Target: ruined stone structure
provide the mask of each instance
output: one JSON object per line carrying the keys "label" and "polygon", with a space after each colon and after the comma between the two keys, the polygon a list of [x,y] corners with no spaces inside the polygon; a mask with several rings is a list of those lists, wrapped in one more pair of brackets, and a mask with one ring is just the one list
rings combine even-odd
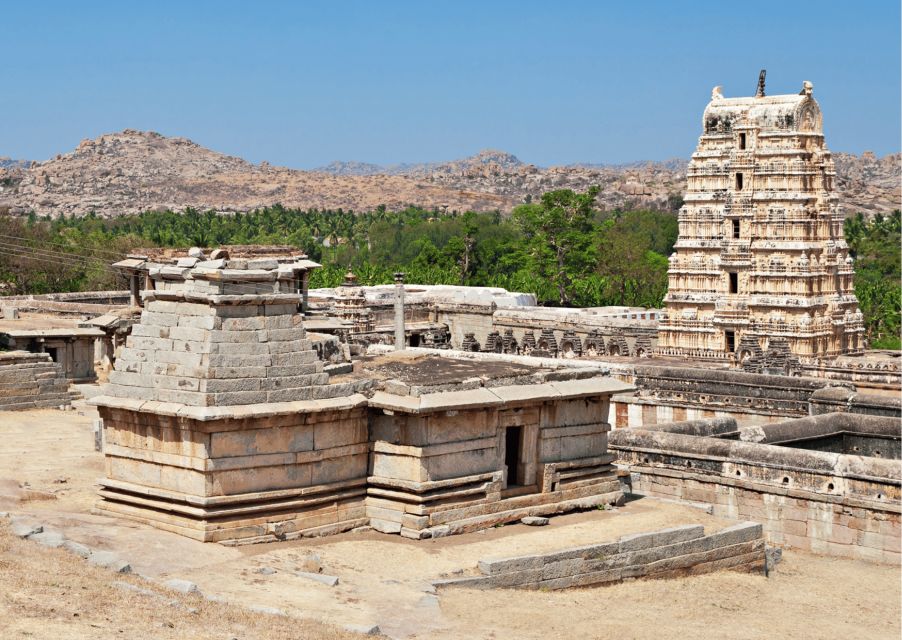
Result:
{"label": "ruined stone structure", "polygon": [[800,94],[764,96],[763,85],[755,97],[725,98],[717,87],[703,115],[703,132],[689,166],[687,193],[679,217],[679,238],[670,262],[666,312],[660,319],[657,348],[660,353],[706,359],[747,359],[755,349],[738,348],[751,338],[764,350],[773,339],[784,338],[792,355],[810,360],[864,351],[862,318],[854,293],[852,260],[843,236],[843,216],[837,205],[834,163],[824,141],[821,110],[812,96],[812,83],[805,82]]}
{"label": "ruined stone structure", "polygon": [[479,574],[441,580],[433,583],[438,589],[463,587],[471,589],[515,588],[520,589],[556,590],[616,583],[625,580],[674,578],[726,569],[754,572],[767,572],[765,546],[761,525],[754,522],[742,522],[706,535],[703,525],[685,525],[652,532],[623,536],[618,540],[559,550],[545,554],[483,559],[478,564]]}
{"label": "ruined stone structure", "polygon": [[611,435],[611,446],[618,454],[618,461],[629,466],[634,491],[643,494],[707,504],[714,515],[733,518],[747,518],[762,523],[768,542],[783,547],[899,565],[901,537],[899,418],[840,412],[744,428],[731,419],[695,421],[616,431]]}
{"label": "ruined stone structure", "polygon": [[111,373],[103,395],[94,399],[104,423],[106,471],[99,508],[204,540],[223,540],[265,534],[274,513],[278,513],[281,530],[354,527],[365,517],[361,504],[368,454],[365,400],[351,383],[332,385],[301,324],[298,272],[306,269],[303,255],[256,259],[230,259],[225,253],[218,259],[178,258],[175,264],[146,263],[142,268],[151,287],[142,294],[144,309]]}
{"label": "ruined stone structure", "polygon": [[70,403],[72,398],[68,388],[68,381],[60,364],[52,360],[48,353],[32,353],[24,351],[0,352],[0,411],[23,410],[41,408],[56,408]]}
{"label": "ruined stone structure", "polygon": [[379,530],[419,538],[466,531],[535,514],[559,512],[617,502],[622,496],[607,445],[609,396],[631,387],[605,375],[603,369],[587,367],[557,371],[540,363],[487,362],[397,354],[398,363],[361,362],[361,370],[330,378],[305,331],[299,273],[309,268],[303,255],[243,259],[221,252],[218,258],[173,256],[166,262],[125,265],[146,278],[141,319],[132,331],[101,396],[94,398],[103,422],[106,471],[98,509],[206,541],[249,542],[328,534],[370,524]]}
{"label": "ruined stone structure", "polygon": [[721,418],[730,418],[745,426],[777,422],[816,413],[815,404],[822,397],[836,398],[831,405],[831,411],[852,411],[877,415],[902,416],[898,392],[892,395],[867,389],[861,391],[849,382],[839,383],[809,376],[764,374],[722,369],[669,365],[610,364],[612,375],[635,386],[635,391],[613,396],[609,421],[615,428],[649,428],[676,421]]}
{"label": "ruined stone structure", "polygon": [[392,378],[380,384],[370,399],[370,431],[373,447],[366,508],[374,528],[415,538],[466,532],[528,516],[551,514],[618,502],[620,489],[606,442],[610,425],[605,421],[610,395],[627,386],[592,369],[551,370],[530,364],[527,359],[479,354],[481,360],[425,357],[411,359],[407,365],[385,363]]}

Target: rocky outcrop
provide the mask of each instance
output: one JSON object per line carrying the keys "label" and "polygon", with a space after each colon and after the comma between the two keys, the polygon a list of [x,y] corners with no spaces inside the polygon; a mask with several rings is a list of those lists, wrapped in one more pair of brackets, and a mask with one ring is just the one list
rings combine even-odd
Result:
{"label": "rocky outcrop", "polygon": [[[104,218],[150,210],[195,208],[225,211],[244,211],[278,203],[288,207],[366,211],[383,205],[392,210],[414,205],[443,210],[508,211],[517,205],[554,189],[584,190],[593,185],[600,185],[599,205],[605,209],[643,207],[671,210],[679,206],[686,181],[686,162],[680,159],[622,165],[576,165],[544,168],[524,163],[509,153],[491,150],[451,162],[384,166],[340,161],[309,172],[264,164],[255,165],[239,158],[212,151],[189,140],[162,136],[158,133],[126,130],[82,142],[75,150],[42,163],[0,162],[0,210],[55,216],[95,212]],[[841,202],[846,212],[887,213],[900,206],[900,154],[879,158],[867,153],[860,157],[835,153]]]}
{"label": "rocky outcrop", "polygon": [[415,204],[452,210],[478,210],[509,209],[514,203],[490,193],[461,193],[400,176],[338,176],[317,172],[292,170],[263,163],[255,165],[239,158],[214,152],[183,138],[169,138],[156,133],[127,130],[83,142],[73,151],[27,168],[0,169],[0,209],[7,208],[13,213],[34,212],[42,216],[81,215],[93,211],[104,217],[154,210],[193,208],[223,211],[245,211],[279,202],[287,207],[368,210],[384,205],[390,209],[399,209]]}
{"label": "rocky outcrop", "polygon": [[841,198],[841,204],[848,216],[860,210],[864,214],[887,213],[899,208],[902,201],[902,186],[900,186],[900,165],[902,154],[888,155],[878,159],[872,152],[865,152],[860,156],[843,153],[834,153],[833,157],[836,165],[837,185]]}

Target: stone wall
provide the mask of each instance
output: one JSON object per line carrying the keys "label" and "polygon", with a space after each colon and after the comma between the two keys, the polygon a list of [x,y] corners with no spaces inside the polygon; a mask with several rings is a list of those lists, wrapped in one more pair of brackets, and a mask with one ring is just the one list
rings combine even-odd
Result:
{"label": "stone wall", "polygon": [[[585,356],[594,357],[608,355],[647,357],[654,349],[657,341],[657,310],[614,307],[581,309],[527,306],[503,308],[467,308],[463,305],[444,305],[438,307],[438,319],[448,325],[452,333],[452,346],[460,349],[465,333],[473,333],[482,348],[490,351],[489,340],[492,332],[508,340],[513,339],[513,348],[504,352],[528,355],[538,348],[536,354],[551,357],[573,358]],[[537,345],[544,337],[548,345]]]}
{"label": "stone wall", "polygon": [[667,578],[701,574],[724,569],[765,572],[765,546],[761,525],[748,521],[706,535],[701,525],[689,525],[656,531],[625,536],[616,541],[571,548],[546,554],[481,560],[478,566],[480,575],[438,581],[433,584],[438,588],[461,587],[480,589],[507,588],[553,590],[615,583],[625,579],[646,578]]}
{"label": "stone wall", "polygon": [[615,428],[652,426],[669,422],[720,417],[733,417],[742,425],[775,422],[788,418],[808,415],[812,394],[830,384],[822,379],[749,373],[725,370],[670,366],[641,366],[620,367],[616,372],[621,379],[634,383],[638,389],[634,394],[614,396],[612,404],[612,413],[609,420]]}
{"label": "stone wall", "polygon": [[732,440],[639,429],[624,429],[611,433],[611,449],[618,454],[618,461],[630,468],[633,491],[643,494],[709,504],[716,516],[754,520],[762,523],[768,542],[775,545],[832,555],[893,563],[899,563],[902,538],[900,526],[900,486],[902,479],[898,461]]}
{"label": "stone wall", "polygon": [[45,408],[56,408],[62,405],[69,405],[71,400],[67,379],[59,364],[54,362],[48,354],[19,351],[0,352],[0,411]]}
{"label": "stone wall", "polygon": [[249,407],[228,418],[210,419],[201,408],[185,410],[155,402],[121,402],[118,408],[112,400],[99,407],[104,426],[106,478],[102,480],[100,510],[125,516],[203,541],[264,541],[338,532],[366,524],[364,499],[369,451],[365,397],[358,395],[340,399],[286,403],[294,406],[255,411]]}
{"label": "stone wall", "polygon": [[[620,488],[607,446],[608,424],[599,418],[607,413],[608,393],[622,385],[612,380],[588,379],[426,394],[413,398],[377,392],[371,400],[370,430],[373,448],[367,503],[372,526],[380,531],[395,532],[410,538],[424,538],[471,531],[532,515],[553,514],[620,501]],[[517,447],[517,460],[510,461],[507,451],[511,444]],[[507,439],[511,434],[517,439],[512,444]]]}
{"label": "stone wall", "polygon": [[867,415],[891,417],[899,418],[902,414],[902,400],[898,395],[892,396],[886,396],[864,393],[859,393],[845,387],[826,387],[813,393],[810,398],[810,415],[816,415],[834,412],[847,412]]}
{"label": "stone wall", "polygon": [[466,333],[472,333],[484,342],[485,337],[493,330],[493,315],[495,311],[495,305],[455,304],[447,304],[436,305],[434,315],[436,321],[444,323],[449,327],[452,348],[461,349]]}

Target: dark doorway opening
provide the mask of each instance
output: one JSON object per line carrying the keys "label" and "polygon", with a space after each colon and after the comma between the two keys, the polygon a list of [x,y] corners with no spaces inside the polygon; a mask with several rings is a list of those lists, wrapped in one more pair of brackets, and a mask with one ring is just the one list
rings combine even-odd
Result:
{"label": "dark doorway opening", "polygon": [[731,353],[735,351],[735,335],[734,331],[729,330],[725,332],[726,342],[726,348],[727,352],[731,352]]}
{"label": "dark doorway opening", "polygon": [[45,352],[50,355],[51,358],[53,362],[59,362],[58,357],[58,350],[57,348],[53,348],[45,347]]}
{"label": "dark doorway opening", "polygon": [[740,236],[740,221],[737,219],[732,219],[732,237],[737,240]]}
{"label": "dark doorway opening", "polygon": [[507,468],[507,487],[523,485],[521,462],[522,456],[522,426],[515,426],[505,428],[505,465]]}
{"label": "dark doorway opening", "polygon": [[746,134],[744,133],[740,133],[739,136],[739,149],[741,150],[745,150],[746,148]]}
{"label": "dark doorway opening", "polygon": [[412,347],[419,347],[420,345],[420,335],[418,334],[411,334],[410,338],[409,339],[409,346]]}
{"label": "dark doorway opening", "polygon": [[729,293],[733,294],[738,293],[738,272],[729,272]]}
{"label": "dark doorway opening", "polygon": [[739,191],[743,189],[743,174],[741,173],[737,173],[736,176],[736,190]]}

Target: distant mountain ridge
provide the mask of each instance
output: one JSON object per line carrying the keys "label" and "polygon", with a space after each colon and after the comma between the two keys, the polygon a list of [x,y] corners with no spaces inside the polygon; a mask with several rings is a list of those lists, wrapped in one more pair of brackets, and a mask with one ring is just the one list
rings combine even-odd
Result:
{"label": "distant mountain ridge", "polygon": [[[418,206],[450,211],[509,211],[516,205],[555,189],[584,190],[596,184],[601,187],[597,205],[605,209],[642,207],[664,209],[677,207],[685,188],[687,160],[681,159],[613,165],[579,164],[544,168],[525,163],[506,151],[485,150],[467,158],[445,162],[400,164],[387,166],[355,162],[335,162],[311,171],[290,169],[263,162],[256,164],[203,147],[187,139],[128,129],[81,142],[75,150],[43,162],[4,160],[0,165],[0,211],[56,216],[86,214],[93,211],[104,218],[150,210],[196,208],[226,212],[245,211],[278,203],[287,207],[367,211],[383,205],[390,209]],[[868,153],[858,156],[835,152],[839,198],[846,212],[887,213],[900,206],[900,153],[880,158]]]}
{"label": "distant mountain ridge", "polygon": [[0,169],[15,168],[19,168],[23,169],[29,167],[32,161],[28,160],[15,159],[5,156],[0,156]]}
{"label": "distant mountain ridge", "polygon": [[385,165],[351,161],[335,161],[324,166],[313,169],[313,171],[345,176],[398,175],[413,177],[423,177],[432,173],[438,172],[442,173],[451,172],[476,165],[481,165],[485,166],[494,165],[506,170],[515,169],[525,164],[512,154],[495,150],[484,150],[472,156],[459,160],[444,162],[412,163],[405,163]]}

